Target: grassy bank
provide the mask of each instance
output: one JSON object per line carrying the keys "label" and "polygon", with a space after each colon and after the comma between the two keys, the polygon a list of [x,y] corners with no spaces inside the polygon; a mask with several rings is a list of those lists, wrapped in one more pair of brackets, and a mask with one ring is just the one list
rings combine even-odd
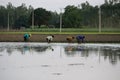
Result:
{"label": "grassy bank", "polygon": [[[72,36],[77,37],[75,36],[82,34],[80,35],[85,35],[86,38],[84,39],[86,39],[85,42],[108,42],[112,43],[117,42],[115,43],[120,43],[120,33],[119,29],[111,30],[111,29],[107,31],[98,32],[97,29],[93,29],[89,30],[85,29],[75,29],[69,28],[62,30],[62,32],[59,31],[59,29],[53,29],[49,28],[51,29],[41,29],[35,30],[37,29],[31,30],[33,29],[28,29],[23,31],[22,29],[22,31],[18,30],[2,31],[0,33],[0,42],[21,42],[25,41],[23,39],[23,34],[27,33],[31,33],[32,35],[31,40],[30,38],[30,42],[46,42],[46,36],[50,35],[51,34],[55,35],[55,38],[53,42],[67,42],[66,39],[67,36]],[[77,42],[75,39],[73,42]]]}
{"label": "grassy bank", "polygon": [[[97,28],[61,28],[61,31],[64,32],[98,32],[100,30]],[[36,32],[45,32],[43,31],[48,32],[59,32],[60,30],[60,28],[36,28],[34,29],[27,29],[24,31],[28,31],[33,32],[31,31]],[[119,29],[117,28],[102,28],[101,31],[104,32],[120,32],[120,27]]]}
{"label": "grassy bank", "polygon": [[27,33],[36,34],[109,34],[107,35],[112,34],[120,34],[120,32],[100,32],[102,33],[96,32],[31,32],[27,31],[25,32],[0,32],[0,34],[23,34]]}
{"label": "grassy bank", "polygon": [[120,34],[120,29],[112,28],[106,29],[108,28],[103,28],[101,32],[99,32],[97,28],[83,28],[85,29],[77,28],[62,28],[60,33],[60,29],[58,28],[39,28],[37,29],[32,29],[18,30],[9,30],[11,31],[2,30],[1,29],[0,34],[22,34],[26,33],[37,34]]}

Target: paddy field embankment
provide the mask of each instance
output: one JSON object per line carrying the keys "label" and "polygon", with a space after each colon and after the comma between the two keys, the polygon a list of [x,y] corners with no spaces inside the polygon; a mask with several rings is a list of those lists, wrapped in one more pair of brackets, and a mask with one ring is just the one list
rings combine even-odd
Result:
{"label": "paddy field embankment", "polygon": [[[53,42],[67,42],[66,39],[67,36],[72,36],[76,37],[78,35],[84,35],[85,37],[85,42],[89,43],[88,42],[94,43],[92,42],[101,43],[120,43],[120,34],[74,34],[70,33],[72,34],[52,34],[55,36]],[[17,34],[12,33],[12,34],[7,33],[9,34],[0,34],[0,42],[24,42],[23,36],[23,32],[22,34],[17,33]],[[30,42],[46,42],[46,36],[51,35],[51,33],[49,34],[50,33],[46,34],[38,34],[36,33],[32,34],[31,32],[32,36],[29,41]],[[75,38],[73,41],[73,42],[77,42]]]}

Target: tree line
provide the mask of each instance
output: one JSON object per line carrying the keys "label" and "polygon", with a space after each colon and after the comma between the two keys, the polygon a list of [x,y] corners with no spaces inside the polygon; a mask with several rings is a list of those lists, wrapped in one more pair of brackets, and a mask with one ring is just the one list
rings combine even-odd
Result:
{"label": "tree line", "polygon": [[31,5],[27,8],[25,4],[24,3],[17,7],[13,6],[12,3],[8,3],[5,8],[5,6],[0,5],[0,29],[5,29],[9,27],[11,29],[19,29],[23,27],[27,28],[31,28],[31,26],[38,27],[42,27],[42,25],[46,25],[47,27],[51,27],[58,28],[60,24],[60,16],[62,16],[62,27],[67,28],[83,28],[87,27],[92,28],[98,27],[99,23],[99,15],[98,13],[100,9],[101,11],[102,27],[109,28],[109,27],[120,28],[120,1],[118,0],[105,0],[104,4],[103,4],[99,6],[98,5],[94,6],[90,5],[89,2],[85,1],[87,2],[81,4],[77,6],[71,5],[69,5],[64,8],[64,12],[60,13],[49,11],[43,8],[40,8],[34,9]]}

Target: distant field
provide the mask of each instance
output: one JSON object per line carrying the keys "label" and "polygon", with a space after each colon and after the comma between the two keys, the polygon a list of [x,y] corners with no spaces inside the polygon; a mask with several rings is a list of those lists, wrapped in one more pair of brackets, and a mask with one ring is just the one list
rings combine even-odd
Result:
{"label": "distant field", "polygon": [[108,28],[110,29],[102,29],[102,31],[103,32],[99,33],[98,29],[92,28],[81,29],[79,28],[63,28],[65,29],[62,28],[60,33],[60,29],[58,28],[42,28],[40,29],[33,29],[19,30],[21,31],[17,30],[4,31],[0,31],[0,34],[23,34],[27,32],[32,34],[120,34],[120,29]]}
{"label": "distant field", "polygon": [[[82,28],[84,29],[78,28],[62,28],[61,31],[64,32],[97,32],[100,31],[96,28]],[[48,29],[44,28],[40,28],[42,29],[32,29],[34,30],[30,29],[26,29],[25,31],[36,32],[60,32],[60,29],[58,28],[46,28]],[[105,28],[101,30],[103,31],[101,32],[120,32],[120,27],[119,29],[117,28]]]}

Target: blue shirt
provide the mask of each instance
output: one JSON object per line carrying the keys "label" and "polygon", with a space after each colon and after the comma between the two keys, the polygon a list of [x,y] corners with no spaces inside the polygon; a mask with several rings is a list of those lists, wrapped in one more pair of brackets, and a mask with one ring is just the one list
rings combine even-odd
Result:
{"label": "blue shirt", "polygon": [[82,35],[80,35],[75,38],[79,40],[81,39],[84,39],[86,37]]}
{"label": "blue shirt", "polygon": [[29,34],[25,33],[27,34],[24,34],[24,38],[28,39],[30,37]]}

